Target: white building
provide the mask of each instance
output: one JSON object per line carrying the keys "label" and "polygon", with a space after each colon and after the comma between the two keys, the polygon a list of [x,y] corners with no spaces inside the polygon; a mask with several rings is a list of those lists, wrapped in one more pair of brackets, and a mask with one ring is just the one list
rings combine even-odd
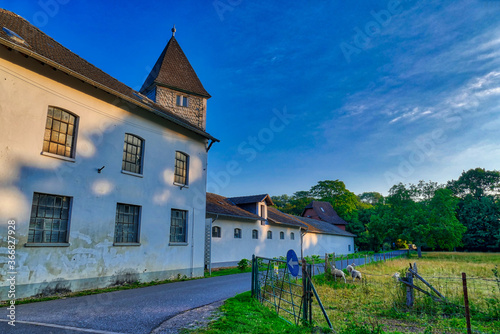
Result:
{"label": "white building", "polygon": [[214,268],[228,266],[234,266],[242,259],[251,259],[252,255],[271,258],[282,256],[286,256],[288,250],[293,249],[299,257],[302,256],[319,255],[323,256],[327,253],[347,254],[354,252],[354,235],[326,222],[313,219],[286,214],[272,207],[273,203],[268,194],[228,198],[207,192],[207,211],[205,266]]}
{"label": "white building", "polygon": [[[173,35],[141,90],[144,95],[128,87],[79,57],[14,13],[0,9],[0,132],[2,136],[0,157],[0,300],[7,300],[8,279],[15,272],[16,298],[62,291],[72,291],[109,286],[127,281],[143,281],[160,280],[184,275],[189,276],[203,276],[206,173],[207,153],[210,145],[217,140],[205,131],[206,102],[210,95],[206,92]],[[15,226],[15,258],[8,259],[9,233]]]}

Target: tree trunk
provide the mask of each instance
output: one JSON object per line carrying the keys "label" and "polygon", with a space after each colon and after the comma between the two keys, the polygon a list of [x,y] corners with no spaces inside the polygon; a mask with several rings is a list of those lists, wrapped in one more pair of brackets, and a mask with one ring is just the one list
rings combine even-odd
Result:
{"label": "tree trunk", "polygon": [[421,258],[422,256],[421,249],[421,245],[419,245],[417,246],[418,258]]}

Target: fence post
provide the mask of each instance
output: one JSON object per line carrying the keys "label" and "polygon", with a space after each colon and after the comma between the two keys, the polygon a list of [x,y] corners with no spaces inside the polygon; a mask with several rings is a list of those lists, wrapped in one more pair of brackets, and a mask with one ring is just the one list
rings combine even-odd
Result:
{"label": "fence post", "polygon": [[463,271],[462,276],[463,285],[464,299],[465,313],[467,325],[467,333],[470,334],[472,333],[471,328],[470,317],[469,306],[468,295],[467,286],[466,273],[464,272]]}
{"label": "fence post", "polygon": [[254,253],[252,256],[252,266],[251,283],[251,295],[253,299],[255,296],[255,263],[256,261]]}
{"label": "fence post", "polygon": [[[406,304],[409,308],[413,307],[414,301],[414,292],[412,287],[408,286],[406,286]],[[412,285],[413,285],[413,275],[412,273],[408,271],[406,277],[407,282]]]}
{"label": "fence post", "polygon": [[302,318],[306,323],[308,320],[308,309],[309,311],[308,302],[308,297],[307,290],[308,284],[307,280],[308,280],[307,276],[306,267],[306,263],[304,259],[302,259],[302,276],[303,294],[302,299],[303,297],[302,310]]}

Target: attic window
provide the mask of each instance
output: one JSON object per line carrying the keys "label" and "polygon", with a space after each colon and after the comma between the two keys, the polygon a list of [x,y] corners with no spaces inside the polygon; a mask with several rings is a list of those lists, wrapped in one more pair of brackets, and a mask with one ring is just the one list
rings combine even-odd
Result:
{"label": "attic window", "polygon": [[5,27],[3,27],[2,30],[7,34],[9,38],[18,44],[20,44],[29,47],[29,45],[23,38],[13,31]]}
{"label": "attic window", "polygon": [[177,95],[176,98],[176,104],[177,106],[188,107],[188,97],[179,95]]}
{"label": "attic window", "polygon": [[324,212],[325,212],[324,208],[322,207],[320,207],[321,211]]}

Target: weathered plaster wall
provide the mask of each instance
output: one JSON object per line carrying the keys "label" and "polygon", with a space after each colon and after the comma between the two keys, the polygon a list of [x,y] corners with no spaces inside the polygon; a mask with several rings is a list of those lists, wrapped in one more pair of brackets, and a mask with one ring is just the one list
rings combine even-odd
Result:
{"label": "weathered plaster wall", "polygon": [[[324,234],[312,233],[306,233],[303,238],[303,246],[304,256],[317,255],[324,256],[325,253],[350,254],[354,252],[354,238],[341,236]],[[350,250],[348,249],[350,244]]]}
{"label": "weathered plaster wall", "polygon": [[[75,290],[105,286],[124,280],[140,280],[165,279],[178,275],[203,276],[206,167],[207,156],[204,139],[134,106],[125,104],[117,99],[49,67],[0,47],[0,132],[3,138],[0,147],[0,300],[7,299],[7,222],[13,218],[16,222],[16,268],[17,298],[33,295],[52,288]],[[72,196],[72,204],[68,247],[26,247],[33,192]],[[79,116],[75,162],[66,161],[41,154],[48,105],[60,107]],[[142,206],[140,229],[140,246],[113,246],[116,206],[117,202]],[[145,152],[142,178],[121,173],[123,145],[125,133],[132,133],[145,139]],[[169,246],[171,208],[188,210],[188,243],[183,246]],[[181,188],[172,184],[176,149],[190,155],[189,187]],[[103,173],[96,173],[104,165]]]}
{"label": "weathered plaster wall", "polygon": [[[267,257],[273,257],[286,256],[287,250],[292,249],[300,256],[300,232],[299,228],[288,227],[273,225],[261,225],[260,221],[248,221],[218,217],[211,225],[221,227],[221,238],[212,238],[212,262],[216,267],[218,263],[236,263],[242,259],[251,259],[254,254],[258,256]],[[238,239],[234,238],[234,229],[239,227],[242,231],[242,238]],[[252,230],[259,230],[259,239],[252,239]],[[271,230],[273,234],[273,239],[267,239],[267,231]],[[282,230],[285,234],[285,240],[280,240],[280,234]],[[289,238],[292,231],[295,236],[295,241]]]}

